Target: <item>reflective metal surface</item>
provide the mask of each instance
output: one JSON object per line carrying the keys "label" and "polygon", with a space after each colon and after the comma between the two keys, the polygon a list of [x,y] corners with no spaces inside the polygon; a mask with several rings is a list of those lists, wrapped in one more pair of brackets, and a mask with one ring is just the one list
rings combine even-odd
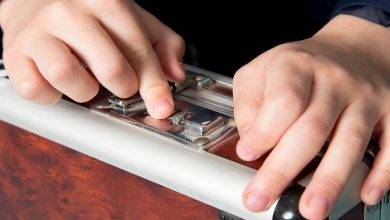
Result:
{"label": "reflective metal surface", "polygon": [[92,104],[92,109],[99,112],[119,119],[149,130],[161,135],[182,143],[196,150],[207,150],[216,146],[238,133],[233,117],[233,106],[231,86],[214,79],[212,77],[189,71],[188,70],[187,79],[180,83],[176,83],[172,85],[175,105],[175,111],[169,118],[160,120],[152,118],[147,112],[145,105],[142,99],[138,94],[128,99],[123,99],[110,95],[104,97]]}

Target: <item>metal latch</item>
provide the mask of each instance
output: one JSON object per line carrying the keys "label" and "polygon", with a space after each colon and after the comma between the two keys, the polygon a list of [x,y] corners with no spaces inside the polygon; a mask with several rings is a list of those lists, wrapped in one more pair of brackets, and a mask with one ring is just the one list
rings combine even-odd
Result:
{"label": "metal latch", "polygon": [[128,99],[122,99],[109,94],[98,100],[92,104],[92,109],[105,114],[149,130],[161,135],[182,143],[196,150],[207,150],[217,146],[237,133],[237,129],[233,117],[233,104],[232,99],[231,84],[220,81],[215,77],[190,71],[188,71],[186,80],[180,83],[173,84],[172,89],[175,105],[175,110],[173,114],[166,119],[154,119],[147,113],[145,105],[142,99],[138,94]]}

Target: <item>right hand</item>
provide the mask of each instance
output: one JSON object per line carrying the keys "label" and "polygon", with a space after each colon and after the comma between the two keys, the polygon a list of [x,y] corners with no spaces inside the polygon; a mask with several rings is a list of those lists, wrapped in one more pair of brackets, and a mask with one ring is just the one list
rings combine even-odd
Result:
{"label": "right hand", "polygon": [[13,86],[23,97],[42,104],[49,104],[57,102],[63,94],[78,102],[85,102],[93,98],[98,92],[100,83],[118,97],[127,98],[139,91],[145,102],[149,114],[155,118],[164,118],[169,116],[174,108],[172,96],[166,79],[177,81],[183,80],[185,76],[181,62],[184,52],[184,43],[181,37],[175,33],[131,0],[81,0],[77,1],[63,0],[3,0],[0,6],[0,20],[3,31],[4,62]]}

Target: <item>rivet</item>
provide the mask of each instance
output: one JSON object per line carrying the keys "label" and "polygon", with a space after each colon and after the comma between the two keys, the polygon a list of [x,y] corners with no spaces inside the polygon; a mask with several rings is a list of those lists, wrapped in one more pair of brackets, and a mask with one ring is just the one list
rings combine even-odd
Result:
{"label": "rivet", "polygon": [[202,75],[197,75],[193,78],[197,81],[200,81],[204,79],[205,77]]}
{"label": "rivet", "polygon": [[209,138],[205,137],[200,137],[196,139],[195,138],[194,144],[198,145],[203,146],[210,142]]}
{"label": "rivet", "polygon": [[227,122],[228,125],[231,126],[236,126],[235,120],[233,118],[229,118]]}

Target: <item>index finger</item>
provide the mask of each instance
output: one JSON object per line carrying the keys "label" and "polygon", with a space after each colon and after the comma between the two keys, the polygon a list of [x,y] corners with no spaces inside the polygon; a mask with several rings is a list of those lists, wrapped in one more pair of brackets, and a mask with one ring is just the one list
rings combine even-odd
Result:
{"label": "index finger", "polygon": [[241,136],[243,135],[253,122],[254,118],[256,118],[263,100],[264,91],[265,71],[265,65],[263,59],[264,55],[261,55],[259,58],[249,63],[238,70],[235,75],[233,81],[233,89],[234,111],[234,115],[237,126]]}
{"label": "index finger", "polygon": [[95,16],[100,20],[102,24],[121,50],[137,74],[139,82],[139,92],[144,100],[149,113],[153,118],[164,118],[169,116],[173,111],[174,105],[172,95],[170,91],[168,83],[164,75],[158,59],[155,53],[148,37],[140,23],[139,19],[134,11],[132,4],[126,1],[110,1],[100,4],[93,1],[88,4],[92,9]]}

